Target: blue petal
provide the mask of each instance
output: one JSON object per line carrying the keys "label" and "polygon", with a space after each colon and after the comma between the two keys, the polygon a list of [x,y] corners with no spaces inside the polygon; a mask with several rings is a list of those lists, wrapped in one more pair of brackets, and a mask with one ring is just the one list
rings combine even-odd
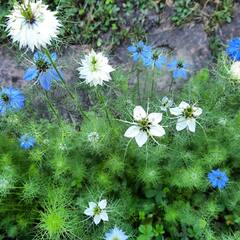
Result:
{"label": "blue petal", "polygon": [[[51,69],[49,69],[49,73],[50,73],[53,79],[54,80],[59,81],[60,79],[60,77],[56,70],[53,68]],[[62,72],[58,70],[58,71],[60,74],[63,79],[63,73]]]}
{"label": "blue petal", "polygon": [[49,91],[51,88],[51,75],[47,72],[45,73],[41,73],[39,76],[39,80],[41,87],[47,91]]}
{"label": "blue petal", "polygon": [[56,62],[57,58],[57,56],[56,52],[54,52],[51,54],[51,58],[53,62]]}
{"label": "blue petal", "polygon": [[38,71],[36,67],[31,67],[27,69],[23,77],[24,80],[26,81],[30,81],[34,79],[38,76]]}
{"label": "blue petal", "polygon": [[130,53],[133,53],[137,51],[137,48],[134,46],[130,46],[127,48]]}

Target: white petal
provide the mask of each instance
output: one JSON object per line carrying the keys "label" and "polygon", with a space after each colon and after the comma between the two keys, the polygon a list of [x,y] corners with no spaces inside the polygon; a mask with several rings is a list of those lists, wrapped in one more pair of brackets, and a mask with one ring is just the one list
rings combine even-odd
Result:
{"label": "white petal", "polygon": [[139,147],[141,147],[145,144],[148,139],[148,136],[146,132],[140,131],[139,133],[135,138],[136,141]]}
{"label": "white petal", "polygon": [[187,119],[183,117],[182,117],[177,120],[176,129],[178,131],[180,131],[184,129],[188,126],[187,123]]}
{"label": "white petal", "polygon": [[149,121],[153,124],[157,124],[161,122],[162,118],[162,113],[150,113],[148,116]]}
{"label": "white petal", "polygon": [[105,209],[107,205],[107,200],[105,199],[103,200],[101,200],[98,204],[98,205],[101,209]]}
{"label": "white petal", "polygon": [[97,205],[95,202],[89,202],[89,208],[95,208]]}
{"label": "white petal", "polygon": [[92,208],[87,208],[84,212],[85,215],[89,216],[93,216],[94,214],[94,209]]}
{"label": "white petal", "polygon": [[195,132],[196,124],[196,120],[193,118],[191,118],[187,120],[187,123],[189,131],[194,132]]}
{"label": "white petal", "polygon": [[187,103],[183,101],[179,104],[179,108],[184,109],[188,108],[189,107],[191,106]]}
{"label": "white petal", "polygon": [[128,128],[124,135],[126,137],[131,138],[135,137],[139,134],[140,128],[139,126],[132,126]]}
{"label": "white petal", "polygon": [[100,215],[102,220],[104,221],[108,221],[109,219],[106,211],[102,211]]}
{"label": "white petal", "polygon": [[159,125],[153,125],[149,127],[151,128],[150,129],[149,131],[152,136],[155,136],[160,137],[164,135],[165,135],[165,131],[163,127]]}
{"label": "white petal", "polygon": [[177,116],[183,115],[182,114],[182,109],[178,107],[174,107],[176,108],[171,108],[169,109],[171,114]]}
{"label": "white petal", "polygon": [[95,215],[93,220],[96,225],[98,225],[100,223],[101,219],[101,215]]}
{"label": "white petal", "polygon": [[202,113],[202,109],[198,107],[193,107],[193,113],[194,117],[197,117],[201,115]]}
{"label": "white petal", "polygon": [[147,117],[147,115],[144,109],[140,106],[136,106],[134,109],[133,114],[134,119],[137,121],[139,121]]}

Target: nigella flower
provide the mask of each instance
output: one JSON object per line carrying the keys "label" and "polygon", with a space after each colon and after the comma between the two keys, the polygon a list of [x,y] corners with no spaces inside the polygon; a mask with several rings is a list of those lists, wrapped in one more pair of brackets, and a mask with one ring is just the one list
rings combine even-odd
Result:
{"label": "nigella flower", "polygon": [[44,48],[50,43],[52,39],[56,38],[59,32],[59,29],[61,25],[59,21],[56,17],[56,12],[49,11],[47,6],[40,0],[35,1],[31,0],[27,1],[24,0],[23,3],[16,3],[11,13],[6,17],[8,18],[7,25],[7,30],[9,35],[13,40],[13,42],[18,42],[20,47],[26,47],[33,51],[37,48],[37,49]]}
{"label": "nigella flower", "polygon": [[180,78],[185,79],[187,79],[188,76],[187,71],[188,73],[187,67],[189,66],[182,61],[180,60],[173,60],[172,62],[168,64],[168,69],[172,72],[173,76],[173,77],[175,80]]}
{"label": "nigella flower", "polygon": [[173,100],[170,99],[166,96],[164,96],[161,101],[161,103],[160,107],[161,111],[166,112],[167,112],[168,109],[173,106]]}
{"label": "nigella flower", "polygon": [[84,212],[84,214],[88,216],[93,218],[94,223],[97,225],[102,221],[109,221],[108,216],[106,211],[107,201],[105,198],[104,200],[102,200],[97,203],[93,202],[89,202],[89,206]]}
{"label": "nigella flower", "polygon": [[4,115],[6,112],[11,111],[16,111],[21,109],[24,107],[25,99],[25,98],[21,91],[16,89],[12,87],[2,87],[0,91],[0,115]]}
{"label": "nigella flower", "polygon": [[90,132],[87,137],[89,142],[95,144],[93,143],[97,143],[99,140],[99,134],[96,132]]}
{"label": "nigella flower", "polygon": [[35,138],[29,135],[25,134],[26,135],[22,135],[19,140],[20,146],[22,149],[27,150],[33,148],[36,143],[36,142]]}
{"label": "nigella flower", "polygon": [[147,141],[150,136],[154,139],[154,137],[161,137],[165,135],[165,131],[163,127],[158,124],[161,122],[162,118],[162,113],[149,113],[151,114],[146,113],[144,109],[140,106],[136,106],[134,109],[133,114],[134,122],[130,124],[134,125],[130,127],[129,127],[125,133],[124,136],[128,138],[135,138],[136,141],[139,147],[142,147]]}
{"label": "nigella flower", "polygon": [[110,230],[110,231],[105,234],[105,236],[104,240],[127,240],[128,238],[128,236],[120,229],[116,227],[114,227],[114,228]]}
{"label": "nigella flower", "polygon": [[230,58],[235,61],[240,61],[240,38],[235,38],[230,41],[229,40],[228,46],[226,50],[227,53]]}
{"label": "nigella flower", "polygon": [[166,57],[157,52],[151,52],[148,57],[143,57],[143,62],[144,66],[149,67],[155,67],[160,70],[166,62]]}
{"label": "nigella flower", "polygon": [[139,42],[135,44],[128,47],[128,50],[131,54],[133,58],[133,61],[136,62],[139,60],[144,60],[142,59],[147,58],[151,56],[151,47],[146,45],[145,45],[143,41],[139,41]]}
{"label": "nigella flower", "polygon": [[218,169],[216,170],[212,170],[212,171],[208,173],[208,178],[213,188],[223,189],[225,187],[229,180],[225,172],[223,172]]}
{"label": "nigella flower", "polygon": [[[36,79],[40,84],[42,88],[48,91],[50,90],[52,85],[52,81],[58,81],[61,79],[60,78],[56,70],[55,70],[47,56],[44,53],[40,52],[36,52],[34,55],[34,63],[35,65],[27,69],[23,77],[24,80],[29,81]],[[56,62],[57,58],[57,54],[52,52],[51,56],[52,62]]]}
{"label": "nigella flower", "polygon": [[237,62],[233,62],[230,68],[230,74],[232,78],[232,79],[236,80],[240,80],[240,61],[235,61]]}
{"label": "nigella flower", "polygon": [[104,82],[107,82],[111,80],[111,78],[110,73],[115,70],[114,69],[109,63],[108,58],[103,55],[103,53],[96,53],[93,49],[89,54],[85,55],[83,59],[81,59],[81,65],[78,69],[80,76],[81,79],[85,79],[85,82],[91,86],[103,85]]}
{"label": "nigella flower", "polygon": [[183,101],[182,101],[179,106],[174,108],[170,108],[170,113],[178,117],[176,128],[177,131],[180,131],[186,128],[190,131],[193,132],[195,132],[196,124],[196,118],[198,118],[202,113],[202,109],[193,105],[194,106],[192,106],[187,103]]}

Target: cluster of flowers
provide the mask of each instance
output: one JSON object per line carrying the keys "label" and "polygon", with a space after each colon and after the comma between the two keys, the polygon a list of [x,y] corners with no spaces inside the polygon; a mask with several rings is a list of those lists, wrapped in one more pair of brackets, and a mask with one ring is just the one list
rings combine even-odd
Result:
{"label": "cluster of flowers", "polygon": [[[8,17],[7,30],[13,41],[19,43],[20,48],[27,47],[33,52],[37,49],[45,49],[52,39],[56,38],[60,30],[61,24],[57,18],[56,13],[49,10],[47,6],[41,0],[24,2],[16,5]],[[157,144],[155,137],[161,137],[165,135],[165,130],[161,123],[163,114],[160,112],[149,113],[140,106],[136,106],[133,111],[133,121],[128,123],[132,124],[125,133],[124,136],[131,139],[135,139],[139,147],[143,146],[149,138],[153,139]],[[23,78],[27,81],[35,80],[45,91],[50,91],[53,81],[64,81],[63,75],[56,66],[57,57],[56,53],[49,54],[38,51],[34,53],[33,64],[25,73]],[[108,58],[101,53],[96,53],[93,49],[81,59],[81,65],[78,69],[80,78],[85,80],[85,82],[91,86],[101,85],[111,80],[111,72],[115,70],[109,63]],[[202,109],[196,106],[183,101],[177,107],[173,107],[173,102],[166,97],[162,101],[161,111],[168,111],[177,118],[176,128],[177,132],[186,129],[191,132],[195,132],[197,119],[202,113]],[[167,61],[167,58],[140,41],[136,44],[129,47],[128,50],[132,55],[134,62],[141,61],[145,67],[155,67],[160,70]],[[10,87],[3,87],[0,91],[0,115],[19,110],[24,107],[25,98],[21,91]],[[84,214],[90,217],[96,225],[103,221],[108,221],[108,215],[106,210],[107,204],[107,200],[102,200],[97,203],[90,202],[89,207],[85,210]],[[228,54],[232,60],[236,61],[230,70],[235,74],[240,72],[240,38],[231,41],[227,50]],[[187,79],[188,66],[182,61],[174,60],[166,65],[173,74],[174,79],[182,78]],[[227,175],[223,172],[219,170],[212,170],[208,175],[209,180],[214,188],[223,189],[228,181]],[[105,237],[106,240],[124,240],[128,239],[127,235],[120,229],[116,227],[108,232]],[[35,137],[25,134],[19,138],[21,148],[26,150],[31,149],[36,143]],[[89,136],[90,140],[99,138],[95,135]]]}
{"label": "cluster of flowers", "polygon": [[[134,62],[136,62],[141,61],[145,67],[150,68],[154,68],[156,67],[160,71],[167,62],[167,57],[163,55],[159,52],[157,50],[153,50],[151,46],[146,45],[143,41],[141,41],[137,43],[128,47],[128,50],[131,54]],[[188,69],[189,65],[185,63],[181,60],[174,59],[169,63],[168,62],[167,67],[172,73],[172,75],[175,80],[178,79],[182,78],[183,79],[187,79],[188,75]]]}

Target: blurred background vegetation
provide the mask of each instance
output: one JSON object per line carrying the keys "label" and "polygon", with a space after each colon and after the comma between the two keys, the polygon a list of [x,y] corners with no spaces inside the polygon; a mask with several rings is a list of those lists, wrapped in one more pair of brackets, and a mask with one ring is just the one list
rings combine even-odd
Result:
{"label": "blurred background vegetation", "polygon": [[[211,48],[219,48],[219,43],[214,34],[219,25],[226,23],[231,22],[234,5],[237,0],[147,0],[58,0],[44,0],[49,4],[51,9],[57,9],[64,25],[62,32],[61,40],[64,44],[68,43],[77,44],[90,44],[95,47],[99,47],[103,45],[111,48],[118,45],[123,41],[130,39],[133,41],[135,39],[144,38],[146,31],[150,31],[152,27],[159,25],[161,18],[161,13],[167,9],[171,11],[171,20],[174,26],[180,26],[191,21],[198,22],[200,21],[204,23],[206,31],[210,38]],[[7,38],[5,31],[5,17],[14,4],[14,0],[0,0],[0,43],[6,42]]]}

